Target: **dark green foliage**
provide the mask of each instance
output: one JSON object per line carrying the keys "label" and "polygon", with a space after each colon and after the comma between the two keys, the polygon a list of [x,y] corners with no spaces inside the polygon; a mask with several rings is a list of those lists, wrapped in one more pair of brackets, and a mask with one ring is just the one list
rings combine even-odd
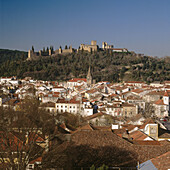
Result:
{"label": "dark green foliage", "polygon": [[107,167],[104,163],[101,167],[98,168],[95,168],[94,163],[90,168],[90,170],[108,170],[109,169],[108,166]]}
{"label": "dark green foliage", "polygon": [[32,51],[34,51],[34,46],[32,46]]}
{"label": "dark green foliage", "polygon": [[[35,60],[27,61],[27,53],[18,51],[6,50],[0,50],[0,76],[11,76],[15,75],[22,78],[27,76],[31,76],[32,78],[44,80],[59,80],[57,81],[68,80],[74,77],[86,77],[89,65],[91,65],[93,77],[96,81],[101,81],[106,80],[112,82],[119,82],[125,80],[136,80],[145,81],[149,83],[153,81],[159,81],[170,80],[170,57],[160,58],[156,58],[144,56],[140,57],[134,54],[128,53],[111,53],[107,51],[104,51],[89,53],[83,50],[76,53],[69,54],[65,55],[58,55],[54,57],[42,57]],[[50,49],[54,49],[51,46]]]}

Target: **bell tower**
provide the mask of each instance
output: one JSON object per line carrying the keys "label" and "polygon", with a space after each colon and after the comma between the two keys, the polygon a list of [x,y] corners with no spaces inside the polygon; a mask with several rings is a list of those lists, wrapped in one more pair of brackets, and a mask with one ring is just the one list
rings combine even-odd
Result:
{"label": "bell tower", "polygon": [[89,68],[87,76],[87,85],[90,86],[93,82],[92,74],[91,73],[91,69],[89,65]]}

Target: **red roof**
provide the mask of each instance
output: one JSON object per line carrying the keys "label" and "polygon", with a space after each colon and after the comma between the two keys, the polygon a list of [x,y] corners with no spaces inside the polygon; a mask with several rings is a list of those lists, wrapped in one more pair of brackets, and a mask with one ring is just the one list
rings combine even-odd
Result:
{"label": "red roof", "polygon": [[139,145],[159,145],[157,146],[162,145],[157,141],[153,141],[155,140],[151,141],[145,141],[141,140],[143,141],[139,140],[133,141],[134,144]]}
{"label": "red roof", "polygon": [[29,161],[29,164],[33,164],[37,162],[42,162],[42,157],[40,157],[36,158],[36,159],[31,161],[30,163]]}
{"label": "red roof", "polygon": [[159,100],[154,103],[154,104],[159,105],[165,105],[162,99],[159,99]]}
{"label": "red roof", "polygon": [[155,166],[157,168],[160,170],[165,170],[170,168],[170,151],[168,152],[167,152],[157,157],[151,159],[152,162]]}
{"label": "red roof", "polygon": [[131,83],[129,84],[134,83],[137,84],[135,83],[143,84],[145,82],[137,81],[125,81],[125,83]]}
{"label": "red roof", "polygon": [[59,99],[58,98],[57,103],[69,103],[76,104],[80,104],[81,101],[77,100],[74,98],[68,101],[64,99]]}
{"label": "red roof", "polygon": [[143,140],[148,137],[147,135],[142,132],[138,130],[136,131],[135,131],[131,133],[130,132],[130,137],[134,138],[132,139],[135,140]]}
{"label": "red roof", "polygon": [[82,81],[87,82],[87,79],[85,78],[74,78],[68,81],[69,82],[75,82]]}
{"label": "red roof", "polygon": [[165,91],[164,96],[165,96],[169,97],[168,93],[169,92]]}
{"label": "red roof", "polygon": [[143,90],[141,89],[135,89],[133,90],[132,91],[132,92],[139,93],[143,92]]}

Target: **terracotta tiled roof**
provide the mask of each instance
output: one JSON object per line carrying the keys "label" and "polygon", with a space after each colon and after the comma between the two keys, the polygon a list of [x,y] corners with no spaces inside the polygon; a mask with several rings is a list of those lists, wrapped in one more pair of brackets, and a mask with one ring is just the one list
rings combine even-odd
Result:
{"label": "terracotta tiled roof", "polygon": [[106,131],[111,131],[111,126],[93,126],[94,131],[95,130]]}
{"label": "terracotta tiled roof", "polygon": [[111,131],[114,131],[112,132],[120,136],[121,133],[121,135],[126,132],[126,129],[115,129]]}
{"label": "terracotta tiled roof", "polygon": [[145,120],[143,124],[139,126],[140,129],[144,129],[147,124],[154,124],[155,122],[150,118],[149,118]]}
{"label": "terracotta tiled roof", "polygon": [[89,124],[85,124],[87,125],[84,125],[80,127],[76,128],[78,129],[72,132],[72,133],[76,133],[80,131],[93,131],[94,130],[92,126]]}
{"label": "terracotta tiled roof", "polygon": [[35,159],[30,162],[29,163],[29,164],[33,164],[37,162],[41,162],[40,163],[42,162],[42,157],[39,157]]}
{"label": "terracotta tiled roof", "polygon": [[130,137],[134,139],[132,140],[143,140],[147,138],[148,136],[142,132],[138,130],[136,131],[135,131],[129,134]]}
{"label": "terracotta tiled roof", "polygon": [[165,91],[164,96],[165,96],[169,97],[168,93],[169,92]]}
{"label": "terracotta tiled roof", "polygon": [[80,104],[80,101],[76,100],[74,99],[76,98],[74,98],[70,100],[65,100],[64,98],[62,99],[58,99],[56,103],[69,103],[76,104]]}
{"label": "terracotta tiled roof", "polygon": [[127,119],[127,121],[129,121],[130,123],[130,121],[134,122],[144,117],[140,114],[138,114],[132,117]]}
{"label": "terracotta tiled roof", "polygon": [[170,151],[168,152],[167,152],[157,157],[151,159],[152,163],[154,164],[157,169],[162,170],[166,170],[170,168]]}
{"label": "terracotta tiled roof", "polygon": [[160,99],[155,102],[154,103],[154,104],[159,105],[165,105],[162,99]]}
{"label": "terracotta tiled roof", "polygon": [[156,95],[163,96],[166,92],[169,97],[170,95],[170,91],[168,90],[166,91],[152,91],[147,94],[148,95]]}
{"label": "terracotta tiled roof", "polygon": [[144,146],[148,145],[152,145],[150,146],[155,145],[161,146],[159,145],[161,145],[160,142],[154,140],[152,141],[147,140],[149,141],[137,140],[132,142],[134,143],[132,144],[139,145],[146,145]]}
{"label": "terracotta tiled roof", "polygon": [[137,84],[135,83],[143,84],[145,82],[137,81],[125,81],[125,83],[132,84],[130,83],[134,83]]}
{"label": "terracotta tiled roof", "polygon": [[123,107],[137,107],[135,105],[127,103],[123,103],[122,106]]}
{"label": "terracotta tiled roof", "polygon": [[166,129],[159,128],[158,131],[158,136],[159,138],[170,139],[170,130],[164,130]]}
{"label": "terracotta tiled roof", "polygon": [[125,124],[127,125],[122,125],[122,129],[128,130],[129,131],[133,130],[136,126],[131,124]]}
{"label": "terracotta tiled roof", "polygon": [[69,82],[75,82],[82,81],[87,82],[87,79],[85,78],[74,78],[68,81]]}
{"label": "terracotta tiled roof", "polygon": [[135,89],[131,91],[135,93],[140,93],[144,91],[141,89]]}
{"label": "terracotta tiled roof", "polygon": [[131,96],[133,95],[129,96],[128,95],[127,100],[140,100],[143,99],[137,96]]}
{"label": "terracotta tiled roof", "polygon": [[84,120],[89,120],[93,119],[97,117],[100,117],[104,115],[104,113],[100,112],[98,113],[96,113],[92,115],[85,117]]}
{"label": "terracotta tiled roof", "polygon": [[[71,135],[71,143],[65,142],[55,148],[56,154],[52,154],[49,159],[56,160],[55,165],[59,167],[64,167],[67,165],[73,165],[70,161],[75,160],[74,162],[74,166],[79,167],[87,166],[89,167],[93,164],[100,166],[103,164],[107,164],[109,166],[122,166],[127,167],[127,165],[132,167],[132,166],[136,167],[136,161],[144,162],[165,153],[170,150],[170,145],[165,146],[159,145],[159,142],[155,141],[143,141],[133,144],[115,134],[110,131],[105,131],[94,130],[90,131],[80,131]],[[72,155],[72,159],[70,160],[70,155]]]}
{"label": "terracotta tiled roof", "polygon": [[44,107],[55,107],[55,103],[51,102],[46,102],[48,103],[43,103],[39,106]]}
{"label": "terracotta tiled roof", "polygon": [[96,89],[92,89],[85,92],[88,93],[94,93],[98,91]]}

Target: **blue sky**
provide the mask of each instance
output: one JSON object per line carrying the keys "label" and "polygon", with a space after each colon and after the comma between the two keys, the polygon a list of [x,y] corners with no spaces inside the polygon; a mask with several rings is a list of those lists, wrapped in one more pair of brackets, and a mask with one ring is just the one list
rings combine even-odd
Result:
{"label": "blue sky", "polygon": [[135,52],[147,55],[158,56],[162,57],[170,54],[170,0],[0,0],[0,48],[24,50],[26,51],[30,49],[33,44],[36,51],[53,44],[55,50],[60,46],[71,45],[75,48],[78,48],[81,43],[85,43],[89,44],[91,40],[97,40],[98,45],[101,46],[102,42],[105,41],[117,47],[123,47]]}

